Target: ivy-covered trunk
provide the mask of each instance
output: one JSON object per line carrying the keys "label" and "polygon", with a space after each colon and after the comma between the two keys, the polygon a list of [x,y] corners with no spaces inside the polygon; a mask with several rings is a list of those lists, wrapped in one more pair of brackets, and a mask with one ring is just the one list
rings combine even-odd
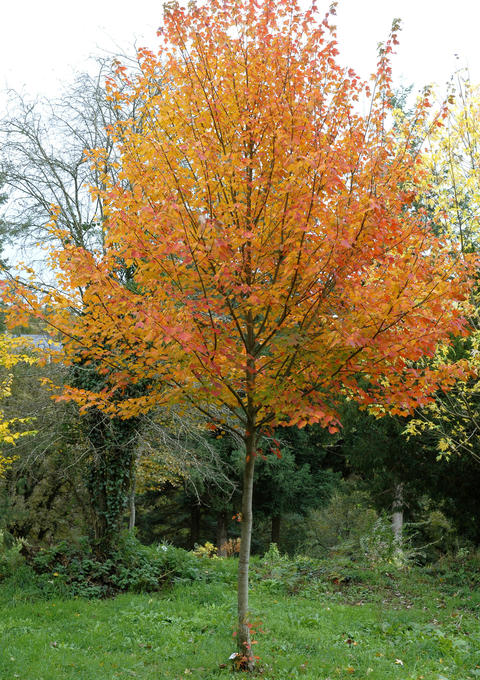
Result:
{"label": "ivy-covered trunk", "polygon": [[[140,420],[139,416],[126,419],[111,417],[93,406],[80,417],[80,426],[84,436],[89,445],[90,455],[87,466],[86,483],[90,503],[91,521],[91,536],[96,551],[101,555],[108,555],[115,543],[121,529],[122,519],[128,504],[134,479],[137,436]],[[103,388],[105,384],[105,377],[99,373],[92,364],[85,365],[80,363],[72,367],[71,372],[70,383],[77,388],[96,391]],[[142,386],[132,386],[130,390],[130,396],[134,393],[141,394]]]}
{"label": "ivy-covered trunk", "polygon": [[92,536],[97,552],[104,554],[109,553],[121,529],[121,522],[129,500],[134,476],[135,447],[138,419],[123,420],[119,418],[110,418],[96,409],[91,409],[82,420],[92,448],[91,459],[88,467],[87,486],[90,498],[92,515]]}

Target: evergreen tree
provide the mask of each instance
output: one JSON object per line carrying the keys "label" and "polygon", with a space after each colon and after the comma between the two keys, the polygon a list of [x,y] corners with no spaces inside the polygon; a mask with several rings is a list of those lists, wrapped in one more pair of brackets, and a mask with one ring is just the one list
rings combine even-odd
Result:
{"label": "evergreen tree", "polygon": [[301,429],[294,427],[277,429],[274,435],[280,446],[278,455],[268,451],[269,446],[264,446],[266,456],[258,459],[254,497],[254,509],[271,520],[271,541],[282,546],[281,535],[281,522],[284,515],[305,515],[309,509],[322,507],[328,499],[338,477],[330,467],[330,448],[337,438],[318,426],[308,426]]}

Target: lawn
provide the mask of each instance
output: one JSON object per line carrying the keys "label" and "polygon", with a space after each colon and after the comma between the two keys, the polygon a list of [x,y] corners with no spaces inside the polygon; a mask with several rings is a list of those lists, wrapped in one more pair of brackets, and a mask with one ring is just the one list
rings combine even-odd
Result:
{"label": "lawn", "polygon": [[[352,569],[326,564],[314,575],[296,579],[291,565],[265,569],[259,561],[252,574],[251,608],[252,620],[259,621],[256,650],[259,656],[259,675],[266,680],[367,678],[374,680],[465,680],[480,677],[480,594],[464,575],[420,568],[392,573],[384,570]],[[236,599],[234,582],[235,564],[204,559],[207,580],[176,583],[155,594],[123,594],[111,599],[91,600],[81,598],[49,599],[34,589],[7,581],[0,585],[0,632],[2,643],[0,674],[1,680],[102,680],[135,678],[153,680],[168,678],[179,680],[233,677],[228,657],[236,650],[232,633],[235,619]]]}

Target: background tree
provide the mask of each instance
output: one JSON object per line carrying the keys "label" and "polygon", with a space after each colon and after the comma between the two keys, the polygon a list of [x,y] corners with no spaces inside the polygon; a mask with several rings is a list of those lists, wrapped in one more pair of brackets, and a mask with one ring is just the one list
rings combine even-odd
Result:
{"label": "background tree", "polygon": [[[4,254],[3,251],[5,236],[7,230],[7,226],[6,222],[0,212],[0,253]],[[2,192],[4,184],[4,177],[0,171],[0,207],[4,204],[7,199],[7,195]],[[0,319],[0,330],[4,331],[3,313]]]}
{"label": "background tree", "polygon": [[[101,201],[92,202],[88,187],[101,184],[99,171],[93,170],[86,156],[87,151],[100,147],[105,149],[103,171],[116,179],[113,145],[106,132],[106,128],[117,120],[119,113],[107,98],[103,82],[110,71],[111,63],[99,61],[97,75],[80,74],[72,85],[54,100],[43,99],[31,100],[16,92],[10,92],[10,108],[0,123],[1,155],[1,168],[5,184],[9,192],[9,200],[6,207],[7,230],[5,237],[18,248],[23,245],[30,255],[36,246],[52,242],[53,234],[48,229],[52,204],[59,206],[58,219],[71,241],[84,248],[101,247],[102,235],[103,205]],[[37,250],[41,262],[44,258]]]}
{"label": "background tree", "polygon": [[377,509],[385,511],[390,515],[394,537],[400,551],[402,546],[404,515],[414,507],[418,507],[418,500],[428,487],[429,468],[433,466],[431,457],[423,450],[421,442],[409,440],[403,433],[406,425],[406,418],[387,416],[379,420],[367,412],[359,412],[355,405],[350,403],[345,408],[342,448],[351,472],[362,477],[375,502]]}
{"label": "background tree", "polygon": [[[253,478],[258,438],[271,426],[318,423],[335,432],[339,405],[347,394],[364,404],[381,404],[392,413],[403,414],[428,401],[430,393],[452,381],[453,369],[418,365],[421,356],[433,354],[438,341],[465,330],[460,307],[453,302],[465,299],[469,283],[464,264],[453,255],[451,244],[433,236],[424,217],[410,210],[417,178],[417,152],[395,131],[389,131],[390,69],[388,59],[395,37],[382,49],[369,116],[359,115],[356,102],[371,90],[335,62],[336,44],[327,19],[320,23],[313,8],[303,13],[293,1],[255,4],[237,0],[184,9],[174,6],[166,13],[159,56],[140,49],[138,74],[132,77],[122,68],[108,86],[111,100],[124,110],[135,100],[143,122],[141,134],[130,118],[114,125],[113,138],[119,149],[120,186],[103,174],[97,195],[103,200],[105,236],[103,251],[92,253],[67,241],[60,225],[53,232],[65,245],[52,254],[60,270],[61,291],[41,295],[16,281],[17,323],[28,308],[41,316],[49,309],[48,322],[64,333],[65,352],[72,362],[95,360],[101,363],[106,385],[98,393],[69,388],[64,396],[114,416],[131,417],[166,401],[187,401],[207,416],[215,427],[227,428],[243,440],[245,448],[238,590],[238,623],[239,665],[253,668],[248,619],[248,571],[251,539]],[[119,274],[119,260],[132,270],[136,290],[126,288]],[[127,387],[141,382],[148,386],[143,395],[129,398]],[[425,118],[429,101],[420,102],[416,116]],[[104,151],[91,154],[103,168]]]}
{"label": "background tree", "polygon": [[256,464],[256,472],[253,505],[256,513],[260,512],[269,518],[271,523],[271,534],[270,539],[280,547],[285,544],[281,540],[281,529],[282,519],[287,515],[305,516],[309,509],[322,507],[328,500],[338,478],[331,468],[325,465],[329,460],[329,446],[334,437],[318,426],[313,425],[302,429],[294,428],[276,428],[273,449],[280,447],[277,455],[271,451],[272,442],[266,442],[262,448],[267,455],[259,458]]}
{"label": "background tree", "polygon": [[[424,190],[422,199],[430,213],[436,229],[454,242],[459,242],[463,252],[478,252],[479,243],[480,187],[479,179],[480,161],[480,89],[472,86],[466,73],[460,71],[452,81],[452,89],[449,112],[444,125],[430,134],[428,148],[424,158],[427,186]],[[417,412],[417,418],[410,422],[407,429],[410,434],[428,431],[437,440],[437,453],[440,457],[463,453],[478,458],[477,442],[480,423],[480,408],[478,372],[479,342],[479,313],[478,286],[472,292],[472,303],[470,322],[473,331],[467,339],[457,341],[453,346],[442,348],[437,355],[437,362],[442,363],[463,360],[469,369],[455,384],[454,389],[439,394],[437,399]]]}
{"label": "background tree", "polygon": [[[0,122],[1,162],[2,175],[10,193],[5,212],[6,218],[5,239],[19,251],[24,250],[30,263],[36,258],[35,270],[51,284],[42,249],[55,241],[55,236],[47,229],[53,203],[58,207],[58,219],[64,230],[64,239],[86,249],[102,248],[103,234],[103,205],[100,198],[92,203],[89,187],[101,183],[100,174],[107,174],[116,182],[115,149],[106,129],[118,119],[120,112],[107,97],[103,83],[112,64],[99,60],[97,75],[80,74],[72,86],[54,101],[43,99],[31,101],[17,93],[11,93],[11,106],[8,115]],[[81,417],[78,424],[84,431],[84,442],[90,449],[88,456],[90,471],[86,474],[90,495],[92,536],[101,550],[107,551],[119,530],[132,485],[138,431],[141,426],[137,418],[128,422],[110,421],[99,411],[92,410]],[[103,381],[92,364],[76,367],[69,379],[80,388],[100,389]],[[93,169],[85,154],[98,147],[106,149],[102,169]],[[135,103],[127,113],[134,115]],[[123,275],[127,284],[128,272],[124,270]],[[26,319],[25,326],[31,325],[31,319]]]}
{"label": "background tree", "polygon": [[238,493],[242,470],[242,450],[241,443],[223,430],[219,429],[210,433],[211,445],[217,453],[219,470],[231,480],[229,485],[219,484],[215,475],[211,475],[207,478],[200,478],[193,476],[185,486],[184,501],[190,508],[191,527],[190,534],[190,548],[202,542],[202,534],[208,533],[207,539],[217,545],[217,555],[226,556],[226,545],[228,538],[228,529],[233,515],[239,511]]}

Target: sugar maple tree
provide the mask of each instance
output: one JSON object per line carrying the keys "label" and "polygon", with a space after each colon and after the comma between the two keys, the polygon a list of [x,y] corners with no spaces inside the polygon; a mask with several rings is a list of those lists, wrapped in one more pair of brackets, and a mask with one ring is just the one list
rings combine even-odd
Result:
{"label": "sugar maple tree", "polygon": [[[452,382],[453,367],[418,368],[417,359],[433,353],[439,340],[465,331],[460,308],[468,287],[468,264],[430,231],[426,217],[412,209],[419,169],[408,126],[427,120],[428,97],[419,102],[415,123],[404,122],[401,132],[390,130],[390,54],[396,35],[383,47],[372,89],[336,62],[337,49],[329,15],[320,22],[315,6],[303,12],[294,1],[213,0],[204,6],[170,6],[165,15],[158,55],[141,48],[135,76],[120,65],[108,85],[110,96],[122,111],[127,103],[136,102],[136,121],[122,120],[109,131],[119,150],[118,185],[103,177],[106,188],[96,190],[105,205],[105,244],[103,253],[88,253],[57,233],[64,245],[52,254],[52,265],[58,272],[58,290],[40,295],[30,286],[16,286],[17,313],[36,312],[62,333],[65,353],[73,361],[101,363],[107,386],[97,393],[68,388],[64,396],[127,418],[160,403],[180,401],[195,405],[216,426],[233,429],[245,442],[241,545],[238,580],[238,666],[254,668],[248,617],[248,573],[252,519],[252,490],[258,434],[273,426],[319,423],[333,431],[338,427],[337,405],[346,397],[402,415],[427,402],[437,387]],[[141,397],[127,398],[126,385],[141,382],[144,387]],[[100,149],[91,159],[101,168],[105,156]],[[367,99],[370,103],[366,116],[359,112]],[[126,287],[123,272],[128,268],[131,283]]]}

